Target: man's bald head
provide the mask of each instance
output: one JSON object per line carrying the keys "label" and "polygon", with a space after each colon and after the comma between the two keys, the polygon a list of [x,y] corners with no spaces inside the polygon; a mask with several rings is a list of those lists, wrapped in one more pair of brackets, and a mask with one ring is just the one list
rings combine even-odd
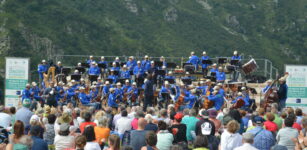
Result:
{"label": "man's bald head", "polygon": [[147,123],[147,121],[143,118],[139,118],[138,123],[138,130],[144,130]]}

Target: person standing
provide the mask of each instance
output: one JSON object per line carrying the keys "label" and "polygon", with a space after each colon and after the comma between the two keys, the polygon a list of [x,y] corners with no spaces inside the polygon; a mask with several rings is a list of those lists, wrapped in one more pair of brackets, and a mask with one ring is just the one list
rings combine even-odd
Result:
{"label": "person standing", "polygon": [[287,95],[288,87],[286,83],[286,79],[283,77],[279,79],[279,88],[277,93],[278,93],[279,100],[278,104],[279,102],[279,110],[283,110],[281,109],[285,108],[287,97]]}
{"label": "person standing", "polygon": [[153,88],[154,90],[153,84],[152,77],[153,76],[149,75],[148,74],[146,82],[143,84],[145,84],[144,89],[144,98],[145,96],[143,107],[143,111],[147,111],[146,110],[149,105],[150,108],[153,104],[154,92]]}

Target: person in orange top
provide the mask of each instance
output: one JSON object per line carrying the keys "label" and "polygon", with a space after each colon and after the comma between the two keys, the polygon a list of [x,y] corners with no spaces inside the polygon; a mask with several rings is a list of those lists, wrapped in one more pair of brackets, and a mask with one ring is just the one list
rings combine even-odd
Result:
{"label": "person in orange top", "polygon": [[275,118],[274,114],[269,112],[267,114],[266,112],[266,117],[267,119],[264,123],[265,130],[266,129],[269,131],[274,132],[276,133],[278,129],[278,125],[274,122],[273,122]]}
{"label": "person in orange top", "polygon": [[80,130],[82,134],[83,132],[85,127],[89,125],[92,125],[94,128],[96,125],[97,124],[91,121],[92,115],[88,112],[87,111],[84,115],[84,120],[86,121],[80,124]]}
{"label": "person in orange top", "polygon": [[108,126],[108,118],[104,116],[103,116],[99,118],[98,119],[98,124],[95,128],[94,126],[94,130],[96,137],[96,142],[100,143],[98,144],[102,146],[107,142],[107,141],[110,134],[110,129],[106,126]]}

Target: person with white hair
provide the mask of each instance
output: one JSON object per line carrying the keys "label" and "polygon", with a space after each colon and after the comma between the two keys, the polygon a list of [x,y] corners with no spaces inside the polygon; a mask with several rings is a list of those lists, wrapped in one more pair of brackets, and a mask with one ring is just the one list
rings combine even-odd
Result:
{"label": "person with white hair", "polygon": [[169,103],[171,91],[170,87],[170,83],[167,81],[165,81],[163,86],[162,86],[160,91],[159,94],[159,99],[158,104],[159,102],[159,108],[163,108],[163,105],[164,103],[165,105],[164,109],[165,107],[166,109]]}
{"label": "person with white hair", "polygon": [[240,62],[241,58],[241,56],[237,53],[239,52],[235,50],[233,53],[233,55],[231,59],[232,60],[239,60]]}
{"label": "person with white hair", "polygon": [[122,90],[126,93],[131,86],[130,81],[131,80],[127,79],[126,78],[125,83],[122,87]]}
{"label": "person with white hair", "polygon": [[272,86],[273,81],[270,79],[265,82],[266,84],[266,85],[261,91],[264,95]]}
{"label": "person with white hair", "polygon": [[104,56],[101,56],[100,61],[98,63],[99,66],[104,66],[106,67],[101,67],[101,73],[102,77],[105,77],[108,70],[107,67],[108,69],[108,62],[106,61]]}
{"label": "person with white hair", "polygon": [[134,67],[137,66],[137,62],[135,61],[133,56],[129,56],[128,60],[126,64],[127,67],[129,71],[133,71]]}
{"label": "person with white hair", "polygon": [[112,83],[116,83],[118,78],[117,74],[116,76],[115,74],[115,70],[111,69],[110,72],[110,73],[107,78],[107,79],[111,79],[113,81],[109,81]]}
{"label": "person with white hair", "polygon": [[88,61],[87,59],[87,64],[91,65],[94,61],[96,64],[96,61],[95,61],[93,56],[91,55],[90,54]]}
{"label": "person with white hair", "polygon": [[141,81],[144,79],[145,70],[143,66],[142,68],[141,61],[137,61],[137,66],[134,67],[133,72],[133,73],[135,77],[135,81],[137,82],[138,86],[139,86],[142,84],[138,82]]}
{"label": "person with white hair", "polygon": [[149,60],[149,56],[147,55],[145,55],[144,60],[142,60],[141,65],[144,69],[146,73],[150,68],[151,66],[151,61]]}
{"label": "person with white hair", "polygon": [[121,69],[120,74],[120,78],[126,79],[130,79],[130,72],[127,67],[127,65],[123,65],[123,67]]}
{"label": "person with white hair", "polygon": [[173,72],[172,71],[168,71],[167,75],[163,78],[166,80],[174,80],[175,82],[175,77],[173,76]]}
{"label": "person with white hair", "polygon": [[118,66],[120,66],[119,62],[113,62],[112,64],[112,68],[111,66],[110,70],[119,71],[120,71],[120,67]]}
{"label": "person with white hair", "polygon": [[[160,58],[160,62],[162,62],[162,66],[167,66],[167,64],[166,60],[164,56],[161,56]],[[161,67],[158,67],[158,69],[161,69]]]}
{"label": "person with white hair", "polygon": [[206,51],[205,50],[202,54],[201,60],[202,62],[200,62],[202,67],[202,71],[204,75],[207,75],[208,72],[208,68],[207,67],[211,65],[207,63],[202,63],[204,62],[202,61],[206,61],[210,60],[210,57],[208,56]]}
{"label": "person with white hair", "polygon": [[254,142],[254,135],[251,133],[243,133],[243,145],[234,149],[235,150],[259,150],[256,148],[252,145]]}
{"label": "person with white hair", "polygon": [[217,111],[221,109],[224,103],[224,99],[222,95],[217,91],[219,90],[214,90],[212,95],[209,95],[208,98],[209,100],[214,102],[214,107]]}
{"label": "person with white hair", "polygon": [[218,83],[224,83],[225,79],[226,81],[226,76],[225,72],[224,72],[222,67],[219,67],[218,70],[218,72],[216,72],[216,79]]}
{"label": "person with white hair", "polygon": [[40,84],[43,80],[44,79],[43,74],[47,72],[48,70],[48,66],[46,62],[46,60],[42,60],[42,62],[38,65],[38,69],[39,79],[40,81],[39,82]]}
{"label": "person with white hair", "polygon": [[133,82],[131,87],[127,90],[128,96],[127,95],[128,99],[127,97],[128,100],[128,104],[131,106],[135,106],[137,104],[138,90],[136,82]]}
{"label": "person with white hair", "polygon": [[62,74],[62,68],[63,70],[62,62],[60,61],[58,61],[56,67],[56,74]]}
{"label": "person with white hair", "polygon": [[[238,100],[244,100],[244,99],[242,92],[238,92],[237,96],[233,101],[232,99],[231,104],[233,104],[237,103]],[[246,101],[244,101],[244,102],[245,102]],[[245,104],[244,103],[244,105],[245,105]]]}
{"label": "person with white hair", "polygon": [[188,61],[188,63],[191,63],[195,68],[195,70],[198,70],[198,64],[200,64],[200,60],[198,56],[195,55],[195,52],[191,52],[191,55]]}
{"label": "person with white hair", "polygon": [[91,95],[87,95],[85,92],[85,88],[84,87],[80,87],[79,89],[80,93],[79,93],[78,97],[83,106],[91,106],[95,108],[97,111],[100,107],[100,104],[95,102],[91,102]]}
{"label": "person with white hair", "polygon": [[120,61],[119,57],[116,57],[114,61],[112,62],[115,63],[113,62],[118,63],[120,64],[121,61]]}
{"label": "person with white hair", "polygon": [[95,75],[99,76],[100,74],[100,68],[98,67],[96,62],[92,62],[90,67],[88,71],[88,74],[91,75]]}
{"label": "person with white hair", "polygon": [[210,72],[211,74],[214,73],[218,72],[217,65],[215,62],[212,66],[212,69],[211,67]]}

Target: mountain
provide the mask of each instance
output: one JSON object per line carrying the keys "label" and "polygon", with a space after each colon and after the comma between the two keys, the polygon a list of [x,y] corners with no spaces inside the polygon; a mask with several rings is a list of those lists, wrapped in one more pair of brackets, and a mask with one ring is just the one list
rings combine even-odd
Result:
{"label": "mountain", "polygon": [[[41,59],[50,59],[62,54],[69,55],[125,55],[148,54],[152,56],[187,56],[192,50],[199,54],[205,50],[213,57],[218,56],[230,56],[234,50],[244,53],[246,58],[249,54],[256,58],[268,58],[282,71],[284,64],[306,64],[307,48],[307,0],[301,0],[204,0],[2,0],[0,4],[0,66],[4,67],[4,57],[9,56],[31,57],[31,69],[35,72],[37,64]],[[63,64],[68,63],[69,59],[64,59]]]}

